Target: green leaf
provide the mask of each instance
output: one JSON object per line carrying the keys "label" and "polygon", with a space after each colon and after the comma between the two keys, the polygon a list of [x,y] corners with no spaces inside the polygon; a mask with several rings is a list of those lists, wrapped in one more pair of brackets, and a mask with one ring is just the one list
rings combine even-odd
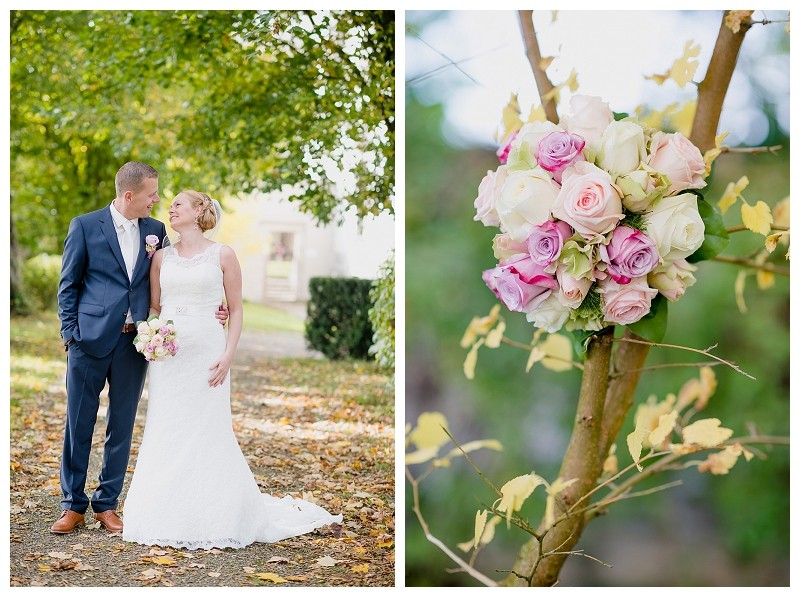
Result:
{"label": "green leaf", "polygon": [[632,332],[648,341],[656,343],[661,342],[666,332],[667,321],[668,317],[668,301],[663,295],[659,294],[652,300],[650,313],[638,321],[627,326]]}
{"label": "green leaf", "polygon": [[585,360],[585,354],[591,338],[596,335],[602,333],[606,328],[601,329],[603,330],[595,331],[576,329],[570,332],[573,343],[573,347],[576,355],[582,360]]}
{"label": "green leaf", "polygon": [[694,263],[710,259],[714,257],[725,249],[729,241],[729,236],[721,215],[717,208],[701,198],[698,198],[698,210],[705,226],[705,238],[703,243],[697,251],[687,258],[687,262]]}

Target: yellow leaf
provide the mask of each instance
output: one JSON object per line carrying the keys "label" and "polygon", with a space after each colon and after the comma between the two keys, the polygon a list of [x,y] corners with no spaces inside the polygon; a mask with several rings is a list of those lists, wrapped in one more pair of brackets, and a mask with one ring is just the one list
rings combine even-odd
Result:
{"label": "yellow leaf", "polygon": [[547,120],[546,113],[543,106],[539,105],[540,106],[532,106],[527,122],[535,122],[539,121],[543,122]]}
{"label": "yellow leaf", "polygon": [[[259,573],[255,575],[257,578],[275,583],[275,584],[279,584],[288,582],[287,580],[274,573],[268,573]],[[215,573],[209,573],[210,575]]]}
{"label": "yellow leaf", "polygon": [[774,218],[774,224],[783,227],[790,227],[790,198],[787,196],[776,204],[773,208],[772,211]]}
{"label": "yellow leaf", "polygon": [[544,521],[545,528],[551,527],[555,521],[555,499],[558,494],[578,480],[576,477],[568,481],[564,481],[559,477],[550,485],[546,489],[547,494]]}
{"label": "yellow leaf", "polygon": [[157,565],[174,566],[176,565],[176,561],[172,558],[167,556],[160,556],[151,558],[152,562]]}
{"label": "yellow leaf", "polygon": [[473,317],[462,338],[460,344],[461,348],[466,348],[470,346],[476,341],[479,336],[483,336],[487,334],[497,321],[500,310],[500,305],[496,304],[492,308],[489,314],[483,317]]}
{"label": "yellow leaf", "polygon": [[[710,174],[712,165],[715,160],[722,152],[721,146],[724,139],[729,135],[727,131],[715,136],[715,146],[705,152],[703,156],[707,175]],[[688,137],[689,133],[684,135]]]}
{"label": "yellow leaf", "polygon": [[513,512],[519,510],[525,501],[533,492],[538,486],[543,484],[544,480],[536,474],[527,474],[515,478],[504,484],[500,491],[502,496],[496,509],[501,512],[506,512],[506,516],[507,526],[510,526],[510,519]]}
{"label": "yellow leaf", "polygon": [[752,10],[731,10],[726,15],[724,20],[725,26],[729,28],[735,35],[740,31],[741,25],[743,22],[749,19],[753,12]]}
{"label": "yellow leaf", "polygon": [[549,67],[554,60],[556,58],[551,56],[552,57],[544,57],[539,61],[539,65],[540,69],[545,70]]}
{"label": "yellow leaf", "polygon": [[705,461],[698,463],[698,472],[704,472],[708,471],[715,475],[720,475],[727,474],[731,468],[735,465],[739,457],[743,452],[743,448],[739,443],[729,446],[718,452],[710,454]]}
{"label": "yellow leaf", "polygon": [[639,463],[639,461],[643,447],[644,440],[648,437],[650,432],[645,429],[636,429],[629,434],[626,439],[627,445],[632,458],[638,469],[640,472],[644,469]]}
{"label": "yellow leaf", "polygon": [[744,297],[744,292],[747,273],[745,270],[740,270],[735,281],[734,288],[737,306],[741,314],[747,313],[747,309]]}
{"label": "yellow leaf", "polygon": [[651,446],[655,448],[661,447],[669,437],[673,429],[678,416],[678,410],[672,410],[671,412],[660,416],[658,426],[648,435],[648,440]]}
{"label": "yellow leaf", "polygon": [[546,355],[545,351],[536,345],[531,351],[527,362],[525,372],[529,372],[532,366],[537,362],[541,361]]}
{"label": "yellow leaf", "polygon": [[504,138],[521,128],[523,124],[520,116],[521,112],[517,94],[512,93],[509,102],[502,111],[503,131],[501,138]]}
{"label": "yellow leaf", "polygon": [[476,512],[475,523],[475,531],[473,544],[476,549],[480,543],[486,524],[488,517],[488,510],[480,510]]}
{"label": "yellow leaf", "polygon": [[438,453],[438,447],[429,447],[406,454],[405,459],[405,464],[421,464],[436,457]]}
{"label": "yellow leaf", "polygon": [[717,385],[717,381],[713,369],[707,366],[700,369],[700,377],[688,380],[682,387],[679,393],[676,409],[680,411],[692,404],[696,410],[701,410],[705,408],[710,397],[715,392]]}
{"label": "yellow leaf", "polygon": [[618,459],[616,455],[616,444],[612,444],[603,465],[603,473],[609,475],[613,475],[617,473],[618,469]]}
{"label": "yellow leaf", "polygon": [[745,226],[752,231],[766,236],[770,232],[773,219],[769,206],[762,201],[758,201],[754,207],[746,203],[743,204],[741,210],[742,220]]}
{"label": "yellow leaf", "polygon": [[756,278],[759,289],[764,290],[774,285],[774,273],[762,270],[758,270],[756,273]]}
{"label": "yellow leaf", "polygon": [[377,542],[377,547],[386,548],[386,547],[390,547],[393,545],[394,541],[390,539],[386,538],[385,538]]}
{"label": "yellow leaf", "polygon": [[500,320],[495,328],[490,331],[486,336],[485,345],[489,348],[495,348],[499,347],[506,327],[505,321]]}
{"label": "yellow leaf", "polygon": [[551,23],[556,22],[558,17],[558,10],[552,10],[551,13]]}
{"label": "yellow leaf", "polygon": [[362,563],[364,564],[355,565],[351,567],[351,571],[359,573],[367,573],[369,570],[369,563]]}
{"label": "yellow leaf", "polygon": [[766,236],[765,241],[765,247],[768,252],[771,253],[777,248],[778,243],[784,235],[788,235],[788,232],[778,232],[773,234]]}
{"label": "yellow leaf", "polygon": [[454,457],[462,455],[462,451],[468,453],[475,450],[483,448],[492,449],[498,451],[503,451],[503,446],[499,441],[492,439],[486,440],[476,440],[463,444],[459,447],[453,448],[448,454],[443,457],[444,461]]}
{"label": "yellow leaf", "polygon": [[544,342],[539,345],[546,354],[546,358],[542,359],[542,365],[551,370],[559,372],[568,370],[572,368],[572,344],[566,336],[559,334],[550,334]]}
{"label": "yellow leaf", "polygon": [[697,421],[687,426],[683,430],[683,437],[685,442],[707,448],[717,446],[729,438],[733,432],[731,429],[720,427],[720,420],[715,418],[709,418]]}
{"label": "yellow leaf", "polygon": [[653,75],[647,76],[644,78],[653,80],[660,85],[664,83],[667,79],[672,79],[677,83],[679,87],[684,87],[691,81],[698,66],[698,62],[695,58],[700,54],[700,47],[691,40],[685,44],[683,55],[677,60],[673,64],[667,73],[663,75]]}
{"label": "yellow leaf", "polygon": [[743,176],[735,183],[731,182],[727,185],[726,189],[718,203],[721,213],[724,215],[731,206],[740,198],[743,191],[749,184],[749,180],[747,176]]}
{"label": "yellow leaf", "polygon": [[438,448],[450,441],[448,436],[443,429],[448,427],[447,421],[444,415],[439,412],[422,412],[417,419],[417,426],[413,429],[409,435],[410,441],[416,445],[419,449],[432,448]]}
{"label": "yellow leaf", "polygon": [[484,343],[484,339],[482,338],[472,345],[472,347],[466,357],[463,366],[463,370],[466,378],[470,380],[474,379],[475,369],[477,362],[477,351]]}

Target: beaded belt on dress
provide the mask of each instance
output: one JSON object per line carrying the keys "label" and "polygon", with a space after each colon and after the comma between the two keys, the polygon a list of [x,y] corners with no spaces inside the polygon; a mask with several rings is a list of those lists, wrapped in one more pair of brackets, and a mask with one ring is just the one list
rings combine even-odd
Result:
{"label": "beaded belt on dress", "polygon": [[209,305],[187,305],[183,306],[175,305],[162,305],[161,316],[203,316],[214,315],[219,307],[218,303]]}

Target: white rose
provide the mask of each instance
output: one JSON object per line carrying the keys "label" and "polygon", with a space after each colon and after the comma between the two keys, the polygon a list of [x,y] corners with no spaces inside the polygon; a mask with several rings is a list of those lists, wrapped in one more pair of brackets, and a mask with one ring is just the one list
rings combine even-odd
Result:
{"label": "white rose", "polygon": [[553,293],[535,309],[530,311],[526,314],[526,319],[538,328],[543,329],[549,333],[554,333],[559,331],[567,320],[570,313],[570,308],[560,303]]}
{"label": "white rose", "polygon": [[151,329],[147,322],[140,322],[137,327],[137,332],[140,334],[145,334],[149,333],[150,329]]}
{"label": "white rose", "polygon": [[562,117],[560,123],[568,132],[580,135],[587,142],[584,151],[587,160],[593,159],[599,148],[602,135],[608,125],[614,121],[614,116],[607,103],[602,101],[600,97],[581,95],[573,95],[570,99],[570,112]]}
{"label": "white rose", "polygon": [[561,127],[549,121],[537,121],[523,125],[511,145],[506,165],[511,169],[520,165],[526,165],[527,168],[533,168],[537,166],[538,149],[541,139],[551,132],[564,130]]}
{"label": "white rose", "polygon": [[499,261],[502,261],[517,254],[528,252],[527,244],[524,242],[512,240],[506,233],[496,234],[493,240],[493,250],[495,258]]}
{"label": "white rose", "polygon": [[525,241],[533,226],[542,224],[550,218],[550,209],[559,191],[558,187],[551,179],[548,173],[538,167],[530,170],[510,172],[500,193],[495,206],[503,229],[514,241]]}
{"label": "white rose", "polygon": [[135,348],[139,353],[143,352],[145,347],[146,347],[146,342],[144,341],[140,341],[135,344]]}
{"label": "white rose", "polygon": [[612,177],[623,175],[638,169],[642,161],[646,159],[647,155],[643,128],[639,125],[630,121],[611,122],[602,134],[596,162],[601,168],[611,173]]}
{"label": "white rose", "polygon": [[140,333],[138,336],[139,340],[143,343],[147,344],[150,340],[152,336],[148,333]]}
{"label": "white rose", "polygon": [[703,243],[705,230],[697,205],[697,197],[690,192],[668,197],[663,197],[654,203],[651,211],[644,215],[647,234],[655,243],[662,261],[672,261],[688,257],[698,249]]}
{"label": "white rose", "polygon": [[147,322],[148,325],[151,329],[156,330],[160,329],[161,325],[162,325],[159,319],[155,318]]}
{"label": "white rose", "polygon": [[674,302],[682,297],[686,289],[694,284],[696,280],[692,272],[696,271],[697,267],[682,259],[661,265],[648,274],[647,278],[649,286],[657,290],[669,300]]}
{"label": "white rose", "polygon": [[158,346],[157,346],[154,352],[154,357],[159,358],[166,356],[167,352],[166,348],[162,345]]}
{"label": "white rose", "polygon": [[473,219],[476,221],[480,221],[486,226],[499,226],[500,222],[495,207],[498,194],[504,183],[507,176],[507,166],[501,166],[495,171],[487,171],[486,176],[482,180],[479,186],[478,195],[474,202],[474,206],[476,210],[476,214]]}

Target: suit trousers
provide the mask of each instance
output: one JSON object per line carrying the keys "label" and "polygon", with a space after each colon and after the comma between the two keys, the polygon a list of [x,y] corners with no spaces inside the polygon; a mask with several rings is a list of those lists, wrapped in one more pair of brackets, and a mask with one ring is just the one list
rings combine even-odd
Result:
{"label": "suit trousers", "polygon": [[92,510],[97,513],[117,508],[129,459],[133,428],[138,404],[144,385],[148,362],[135,349],[133,342],[136,331],[122,334],[110,354],[99,358],[87,354],[73,341],[68,348],[66,386],[67,394],[66,426],[60,476],[63,498],[61,502],[62,509],[85,513],[90,503],[84,491],[94,428],[96,423],[101,393],[107,381],[109,386],[103,459],[98,485],[91,498]]}

